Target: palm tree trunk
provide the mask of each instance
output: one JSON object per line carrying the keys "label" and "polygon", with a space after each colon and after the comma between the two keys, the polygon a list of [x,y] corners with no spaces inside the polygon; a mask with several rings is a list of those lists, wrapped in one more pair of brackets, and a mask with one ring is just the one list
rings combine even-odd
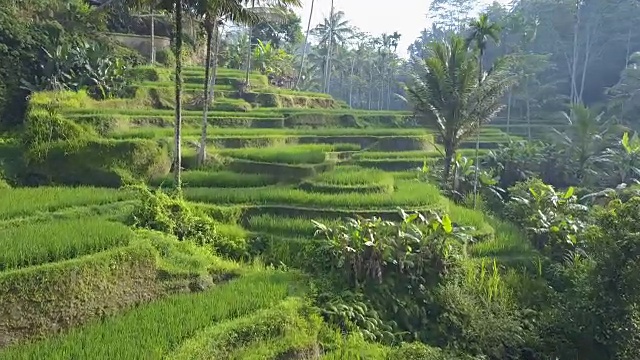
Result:
{"label": "palm tree trunk", "polygon": [[451,169],[451,165],[452,161],[455,156],[455,150],[452,144],[446,143],[445,144],[444,172],[443,175],[443,185],[446,185],[448,181],[450,175]]}
{"label": "palm tree trunk", "polygon": [[507,107],[506,132],[509,139],[510,139],[510,126],[511,114],[513,91],[509,90]]}
{"label": "palm tree trunk", "polygon": [[182,116],[182,51],[183,43],[182,34],[183,28],[182,24],[183,12],[183,0],[176,0],[175,19],[175,55],[176,59],[175,72],[175,103],[176,101],[175,110],[174,148],[174,187],[178,192],[181,191],[181,138]]}
{"label": "palm tree trunk", "polygon": [[304,67],[307,52],[309,35],[310,35],[310,29],[313,12],[314,8],[315,0],[312,0],[308,23],[306,32],[305,39],[302,56],[301,60],[300,69],[295,85],[294,90],[298,90],[299,81],[302,75]]}
{"label": "palm tree trunk", "polygon": [[155,66],[156,60],[155,36],[155,25],[154,12],[153,5],[152,5],[150,10],[151,26],[151,53],[150,58],[152,67],[153,66]]}
{"label": "palm tree trunk", "polygon": [[251,37],[252,39],[253,26],[249,25],[248,28],[248,43],[246,57],[246,67],[245,82],[245,86],[248,88],[250,84],[249,81],[251,68],[252,52],[252,44]]}
{"label": "palm tree trunk", "polygon": [[531,124],[531,112],[529,89],[529,79],[527,75],[525,82],[525,86],[526,108],[526,117],[528,132],[528,141],[532,141]]}
{"label": "palm tree trunk", "polygon": [[349,96],[348,94],[349,102],[349,106],[352,107],[353,107],[353,82],[355,62],[355,57],[353,57],[352,60],[350,76],[349,87]]}
{"label": "palm tree trunk", "polygon": [[206,160],[206,144],[208,121],[208,114],[210,98],[210,90],[213,86],[210,75],[211,69],[212,47],[214,27],[218,27],[215,18],[213,24],[207,24],[206,29],[206,52],[205,75],[204,92],[203,96],[204,100],[203,105],[203,118],[200,145],[197,158],[197,165],[202,166]]}
{"label": "palm tree trunk", "polygon": [[333,23],[334,9],[334,0],[331,0],[330,23],[328,43],[327,51],[327,55],[325,69],[326,73],[325,74],[325,93],[329,94],[330,92],[331,72],[330,68],[332,52],[333,29],[334,25]]}
{"label": "palm tree trunk", "polygon": [[[481,127],[480,120],[478,119],[476,136],[475,157],[474,182],[473,189],[473,207],[475,210],[477,206],[478,186],[479,164],[480,133]],[[482,86],[483,74],[483,57],[484,53],[481,49],[478,60],[478,86]]]}

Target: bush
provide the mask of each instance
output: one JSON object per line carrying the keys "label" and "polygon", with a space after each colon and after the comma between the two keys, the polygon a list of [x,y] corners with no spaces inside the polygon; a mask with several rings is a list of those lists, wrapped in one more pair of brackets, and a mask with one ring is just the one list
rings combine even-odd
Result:
{"label": "bush", "polygon": [[[65,118],[57,112],[43,109],[33,109],[28,113],[23,134],[23,143],[29,148],[33,150],[37,149],[46,152],[47,148],[47,144],[54,143],[58,141],[76,141],[88,139],[91,135],[85,128]],[[37,157],[43,154],[40,153],[31,153]]]}
{"label": "bush", "polygon": [[143,187],[134,187],[133,189],[139,192],[141,203],[134,209],[129,222],[136,227],[160,231],[175,236],[181,241],[187,240],[192,241],[201,246],[211,246],[215,253],[234,258],[241,258],[247,253],[246,239],[237,237],[221,237],[216,230],[216,223],[207,215],[178,198],[174,198],[160,191],[152,192]]}
{"label": "bush", "polygon": [[166,67],[170,68],[175,67],[175,65],[176,61],[174,52],[171,49],[167,48],[166,49],[162,49],[156,52],[156,62]]}

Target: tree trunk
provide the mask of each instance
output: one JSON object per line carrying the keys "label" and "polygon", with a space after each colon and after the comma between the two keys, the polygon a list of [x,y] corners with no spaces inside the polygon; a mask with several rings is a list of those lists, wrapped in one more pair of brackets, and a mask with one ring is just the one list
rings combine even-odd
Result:
{"label": "tree trunk", "polygon": [[507,107],[506,132],[508,137],[510,140],[510,122],[511,118],[512,102],[513,92],[511,89],[509,90]]}
{"label": "tree trunk", "polygon": [[152,67],[153,66],[155,66],[156,60],[155,36],[155,27],[154,10],[152,5],[150,10],[151,26],[151,51],[150,58]]}
{"label": "tree trunk", "polygon": [[531,127],[531,114],[530,110],[531,108],[530,104],[529,83],[529,78],[527,75],[525,83],[526,110],[526,117],[528,132],[528,140],[530,141],[532,140]]}
{"label": "tree trunk", "polygon": [[331,1],[330,22],[329,35],[328,42],[326,62],[325,69],[325,93],[330,94],[331,77],[331,67],[330,69],[331,63],[332,50],[333,42],[332,44],[333,31],[334,1],[334,0]]}
{"label": "tree trunk", "polygon": [[[481,124],[480,119],[478,119],[476,135],[475,158],[474,180],[473,189],[473,208],[476,209],[477,205],[478,186],[479,164],[480,133],[481,128]],[[484,53],[481,49],[478,60],[478,86],[482,86],[483,74],[483,57]]]}
{"label": "tree trunk", "polygon": [[352,102],[353,96],[353,84],[355,61],[355,56],[352,60],[350,76],[349,85],[349,92],[348,96],[349,100],[349,106],[352,107],[353,107],[353,100]]}
{"label": "tree trunk", "polygon": [[251,67],[252,55],[252,44],[251,37],[252,39],[253,26],[249,25],[248,28],[248,43],[246,57],[246,67],[245,82],[245,86],[248,88],[250,84],[249,80],[250,76]]}
{"label": "tree trunk", "polygon": [[577,104],[577,86],[576,82],[577,70],[578,44],[578,34],[580,22],[580,6],[578,0],[576,0],[576,13],[574,16],[574,26],[573,49],[572,53],[571,76],[571,104]]}
{"label": "tree trunk", "polygon": [[183,41],[182,36],[183,26],[182,22],[183,18],[183,0],[176,0],[175,19],[175,56],[176,60],[175,69],[175,118],[174,141],[174,186],[177,191],[181,191],[181,138],[182,116],[182,54]]}
{"label": "tree trunk", "polygon": [[452,161],[455,156],[455,150],[452,144],[446,143],[445,144],[445,155],[444,162],[443,185],[445,185],[445,187],[447,183],[450,175]]}
{"label": "tree trunk", "polygon": [[305,39],[302,56],[301,60],[300,69],[295,85],[295,90],[298,90],[299,81],[302,75],[304,67],[307,52],[309,35],[310,35],[310,30],[311,22],[313,14],[315,0],[311,0],[311,7],[310,11],[308,24],[306,32]]}
{"label": "tree trunk", "polygon": [[[206,31],[207,32],[206,47],[205,81],[204,92],[203,115],[202,129],[199,149],[197,159],[197,165],[202,166],[206,161],[206,145],[208,122],[208,117],[209,103],[214,100],[215,92],[215,76],[217,68],[217,61],[219,40],[219,36],[217,18],[214,18],[212,24],[208,24]],[[212,59],[212,54],[213,48],[212,44],[215,40],[215,52],[213,55],[213,62]],[[213,68],[213,76],[211,76],[211,71]]]}

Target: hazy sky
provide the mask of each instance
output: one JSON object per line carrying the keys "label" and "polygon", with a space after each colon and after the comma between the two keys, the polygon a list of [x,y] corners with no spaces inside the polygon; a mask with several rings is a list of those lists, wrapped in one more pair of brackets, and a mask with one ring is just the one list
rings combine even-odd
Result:
{"label": "hazy sky", "polygon": [[[421,30],[429,25],[426,15],[431,0],[397,0],[393,1],[385,0],[334,0],[335,11],[343,11],[349,21],[363,31],[376,35],[398,31],[402,36],[397,52],[404,57],[406,48],[419,36]],[[312,28],[330,15],[331,0],[315,0],[314,11],[311,24]],[[303,33],[306,29],[312,0],[302,0],[303,7],[296,10],[302,18]]]}

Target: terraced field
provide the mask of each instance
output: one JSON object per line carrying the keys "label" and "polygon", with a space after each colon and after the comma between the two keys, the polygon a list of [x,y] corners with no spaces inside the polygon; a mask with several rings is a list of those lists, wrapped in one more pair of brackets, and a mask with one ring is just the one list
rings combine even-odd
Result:
{"label": "terraced field", "polygon": [[[57,183],[69,185],[92,185],[97,187],[43,187],[0,190],[0,359],[264,359],[315,358],[338,359],[360,355],[370,359],[387,359],[392,350],[349,338],[336,348],[323,349],[319,346],[328,331],[317,316],[307,312],[302,298],[307,290],[301,273],[221,260],[202,248],[159,233],[131,229],[123,224],[137,200],[132,192],[112,188],[121,185],[125,174],[138,173],[152,186],[170,187],[168,141],[173,136],[173,86],[169,69],[140,68],[130,75],[135,79],[130,98],[95,101],[82,94],[56,93],[33,94],[30,112],[51,111],[75,126],[88,126],[100,137],[84,143],[86,166],[68,155],[66,143],[55,143],[43,156],[54,163],[37,167],[37,175]],[[413,210],[438,209],[448,213],[456,224],[474,227],[476,243],[469,248],[472,256],[511,259],[528,251],[516,229],[444,199],[435,185],[418,181],[415,168],[439,160],[438,139],[406,112],[350,110],[325,94],[303,93],[269,87],[264,76],[252,74],[253,91],[241,95],[237,90],[244,73],[222,68],[218,74],[215,101],[208,115],[207,164],[196,165],[196,145],[201,133],[203,68],[187,68],[183,139],[184,197],[217,220],[220,235],[247,238],[252,253],[266,263],[304,269],[304,257],[315,245],[312,219],[332,225],[345,216],[359,215],[398,219],[398,209]],[[481,131],[481,147],[485,152],[510,138],[496,127],[487,127]],[[463,143],[463,154],[471,156],[476,142]],[[104,160],[114,154],[122,154],[115,163]]]}

